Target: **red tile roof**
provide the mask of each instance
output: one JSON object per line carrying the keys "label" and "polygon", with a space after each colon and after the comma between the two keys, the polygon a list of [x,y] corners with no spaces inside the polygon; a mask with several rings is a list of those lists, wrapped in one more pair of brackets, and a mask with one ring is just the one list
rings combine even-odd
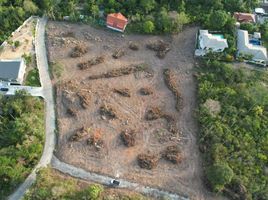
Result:
{"label": "red tile roof", "polygon": [[235,12],[234,14],[234,18],[239,22],[243,22],[254,23],[256,22],[255,17],[255,15],[253,14],[247,13],[243,13]]}
{"label": "red tile roof", "polygon": [[109,26],[110,26],[117,29],[124,30],[124,29],[128,22],[127,18],[120,13],[110,13],[112,14],[108,14],[106,22],[108,27]]}

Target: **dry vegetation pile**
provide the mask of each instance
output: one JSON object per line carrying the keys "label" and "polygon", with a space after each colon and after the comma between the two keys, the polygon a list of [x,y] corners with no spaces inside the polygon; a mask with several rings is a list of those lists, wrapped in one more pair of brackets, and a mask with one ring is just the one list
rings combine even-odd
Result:
{"label": "dry vegetation pile", "polygon": [[181,162],[183,158],[180,150],[178,146],[174,145],[170,146],[168,146],[162,154],[162,157],[171,162],[175,164],[177,164]]}
{"label": "dry vegetation pile", "polygon": [[150,41],[146,46],[147,48],[156,52],[156,55],[157,57],[162,59],[166,57],[165,56],[171,49],[169,44],[164,42],[163,40],[159,40],[155,41]]}
{"label": "dry vegetation pile", "polygon": [[101,116],[105,119],[116,119],[117,117],[116,111],[111,107],[107,105],[104,105],[100,107],[100,112]]}
{"label": "dry vegetation pile", "polygon": [[155,120],[162,118],[166,120],[168,125],[168,131],[175,134],[178,133],[178,130],[176,126],[176,122],[174,117],[162,111],[160,108],[156,107],[152,107],[146,111],[145,119],[150,121]]}
{"label": "dry vegetation pile", "polygon": [[77,109],[73,106],[69,106],[67,109],[67,114],[72,117],[76,117],[78,113]]}
{"label": "dry vegetation pile", "polygon": [[146,88],[141,88],[139,91],[141,95],[152,95],[153,94],[153,90],[151,88],[145,87]]}
{"label": "dry vegetation pile", "polygon": [[136,141],[136,132],[133,130],[124,130],[126,131],[122,131],[120,137],[121,135],[121,138],[123,142],[127,147],[131,147],[135,145]]}
{"label": "dry vegetation pile", "polygon": [[95,131],[90,137],[87,141],[87,144],[91,146],[94,146],[97,151],[101,150],[104,146],[104,140],[102,138],[102,134],[100,129],[99,129]]}
{"label": "dry vegetation pile", "polygon": [[84,109],[87,109],[89,107],[91,100],[91,94],[90,96],[89,92],[83,91],[82,92],[78,92],[77,95],[79,97],[81,105]]}
{"label": "dry vegetation pile", "polygon": [[122,88],[120,89],[115,89],[113,90],[114,92],[119,94],[120,95],[124,97],[131,97],[131,94],[129,89],[127,88]]}
{"label": "dry vegetation pile", "polygon": [[160,108],[156,107],[151,107],[153,108],[148,109],[146,113],[146,117],[145,115],[146,120],[150,120],[149,121],[158,119],[163,117],[164,114]]}
{"label": "dry vegetation pile", "polygon": [[150,170],[157,167],[158,163],[158,156],[148,153],[146,154],[139,154],[137,158],[138,162],[138,165],[142,168]]}
{"label": "dry vegetation pile", "polygon": [[71,31],[67,31],[69,32],[64,32],[60,35],[63,37],[68,37],[75,38],[75,33]]}
{"label": "dry vegetation pile", "polygon": [[94,58],[93,58],[90,60],[86,62],[79,63],[78,66],[81,70],[85,70],[88,69],[93,66],[96,65],[103,63],[105,60],[104,56],[98,56]]}
{"label": "dry vegetation pile", "polygon": [[82,127],[82,128],[76,131],[77,132],[73,134],[69,139],[69,141],[73,142],[75,141],[79,141],[83,138],[88,135],[89,131],[89,129],[87,129],[84,127]]}
{"label": "dry vegetation pile", "polygon": [[182,96],[178,88],[176,83],[176,79],[175,76],[176,78],[174,71],[173,71],[169,69],[164,69],[164,71],[163,71],[165,83],[170,90],[171,90],[175,97],[176,102],[176,106],[175,106],[177,111],[180,111],[180,109],[182,105]]}
{"label": "dry vegetation pile", "polygon": [[120,58],[125,55],[125,50],[121,49],[118,49],[113,53],[112,57],[116,59]]}
{"label": "dry vegetation pile", "polygon": [[131,41],[129,43],[129,49],[136,51],[139,50],[139,46],[138,43]]}
{"label": "dry vegetation pile", "polygon": [[80,45],[77,45],[73,50],[70,56],[73,58],[81,57],[82,56],[88,52],[88,48],[84,46]]}
{"label": "dry vegetation pile", "polygon": [[104,78],[111,78],[123,76],[131,74],[138,72],[144,71],[148,71],[149,70],[147,65],[145,64],[139,64],[137,65],[133,65],[126,67],[122,67],[117,69],[113,69],[105,73],[97,75],[90,76],[89,79],[92,80]]}

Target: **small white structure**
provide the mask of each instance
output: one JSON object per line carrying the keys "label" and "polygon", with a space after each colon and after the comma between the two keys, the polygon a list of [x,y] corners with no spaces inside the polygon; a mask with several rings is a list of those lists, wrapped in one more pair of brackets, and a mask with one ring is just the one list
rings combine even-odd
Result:
{"label": "small white structure", "polygon": [[260,13],[260,15],[264,15],[265,14],[265,10],[262,8],[255,8],[254,12],[259,15]]}
{"label": "small white structure", "polygon": [[0,60],[0,80],[4,81],[13,82],[17,83],[22,84],[25,72],[26,66],[23,59],[19,58],[20,59],[10,60]]}
{"label": "small white structure", "polygon": [[253,59],[260,60],[262,60],[266,62],[268,61],[267,55],[267,51],[266,48],[260,45],[256,45],[252,44],[249,42],[250,40],[249,36],[248,31],[238,29],[237,34],[237,45],[238,53],[241,54],[248,54],[253,56]]}
{"label": "small white structure", "polygon": [[198,47],[195,52],[195,55],[198,56],[203,56],[207,54],[209,52],[223,52],[224,50],[224,49],[228,48],[228,44],[226,39],[223,38],[223,35],[217,34],[212,34],[207,31],[209,30],[201,30],[199,31],[198,40]]}

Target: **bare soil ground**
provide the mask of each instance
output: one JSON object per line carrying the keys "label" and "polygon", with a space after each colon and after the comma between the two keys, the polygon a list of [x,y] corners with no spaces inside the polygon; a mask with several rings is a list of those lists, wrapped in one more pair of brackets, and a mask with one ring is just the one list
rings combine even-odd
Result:
{"label": "bare soil ground", "polygon": [[0,57],[2,59],[15,59],[19,58],[24,54],[33,54],[34,52],[34,46],[33,41],[34,43],[34,35],[33,35],[35,27],[36,21],[36,19],[32,19],[21,28],[20,31],[15,32],[13,36],[10,38],[13,42],[18,41],[20,42],[20,46],[16,48],[13,47],[15,46],[9,45],[8,44],[1,50]]}
{"label": "bare soil ground", "polygon": [[[170,36],[155,36],[125,35],[105,30],[99,30],[85,25],[56,22],[48,22],[47,40],[50,62],[58,62],[64,66],[64,72],[60,79],[54,80],[57,90],[57,105],[59,132],[58,145],[56,154],[61,160],[87,170],[122,178],[143,184],[190,196],[191,199],[216,199],[204,189],[202,179],[202,166],[196,142],[198,127],[193,115],[196,107],[196,85],[193,75],[194,60],[193,55],[195,39],[197,28],[193,27],[188,28],[178,35]],[[146,65],[146,70],[110,78],[88,79],[96,76],[113,70],[142,64]],[[181,103],[180,109],[176,110],[175,94],[166,86],[163,73],[164,69],[171,69],[173,77],[176,81],[176,87],[179,91]],[[137,155],[146,153],[155,154],[158,158],[157,166],[151,170],[141,169],[138,164]],[[163,59],[158,58],[155,51],[146,48],[146,44],[155,40],[162,40],[170,45],[170,50]],[[176,164],[166,160],[161,156],[168,146],[178,146],[183,160]],[[170,118],[162,117],[155,120],[145,120],[146,112],[153,107],[158,107]],[[135,130],[135,145],[127,147],[122,140],[121,133],[127,130]],[[78,67],[79,63],[87,62],[99,56],[104,56],[104,62],[83,70]],[[70,55],[78,44],[88,47],[88,52],[79,57],[73,59]],[[170,132],[168,128],[168,120],[174,118],[177,131]],[[84,132],[76,142],[69,139],[83,127]],[[115,59],[112,55],[119,49],[125,52],[121,57]],[[139,91],[143,88],[150,88],[150,95],[142,95]],[[128,47],[131,41],[138,45],[138,50],[132,50]],[[127,90],[128,95],[123,96],[114,90]],[[100,115],[105,107],[111,115]],[[82,93],[85,97],[87,106],[83,105]]]}

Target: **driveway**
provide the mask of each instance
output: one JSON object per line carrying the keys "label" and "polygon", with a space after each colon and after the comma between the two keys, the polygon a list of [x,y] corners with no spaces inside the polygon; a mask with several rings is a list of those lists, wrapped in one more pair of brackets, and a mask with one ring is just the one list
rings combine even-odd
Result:
{"label": "driveway", "polygon": [[10,92],[13,93],[14,91],[22,88],[33,94],[42,94],[45,100],[46,124],[46,137],[45,144],[42,156],[39,162],[35,168],[32,172],[13,194],[9,196],[8,200],[17,200],[22,199],[25,193],[36,180],[36,170],[40,168],[45,167],[50,164],[55,146],[55,139],[56,141],[55,132],[55,115],[54,106],[53,93],[51,81],[49,75],[47,56],[46,48],[45,43],[45,28],[47,19],[43,17],[43,18],[38,20],[36,28],[36,52],[37,66],[39,70],[40,78],[42,89],[25,87],[18,86],[16,87],[12,87]]}

